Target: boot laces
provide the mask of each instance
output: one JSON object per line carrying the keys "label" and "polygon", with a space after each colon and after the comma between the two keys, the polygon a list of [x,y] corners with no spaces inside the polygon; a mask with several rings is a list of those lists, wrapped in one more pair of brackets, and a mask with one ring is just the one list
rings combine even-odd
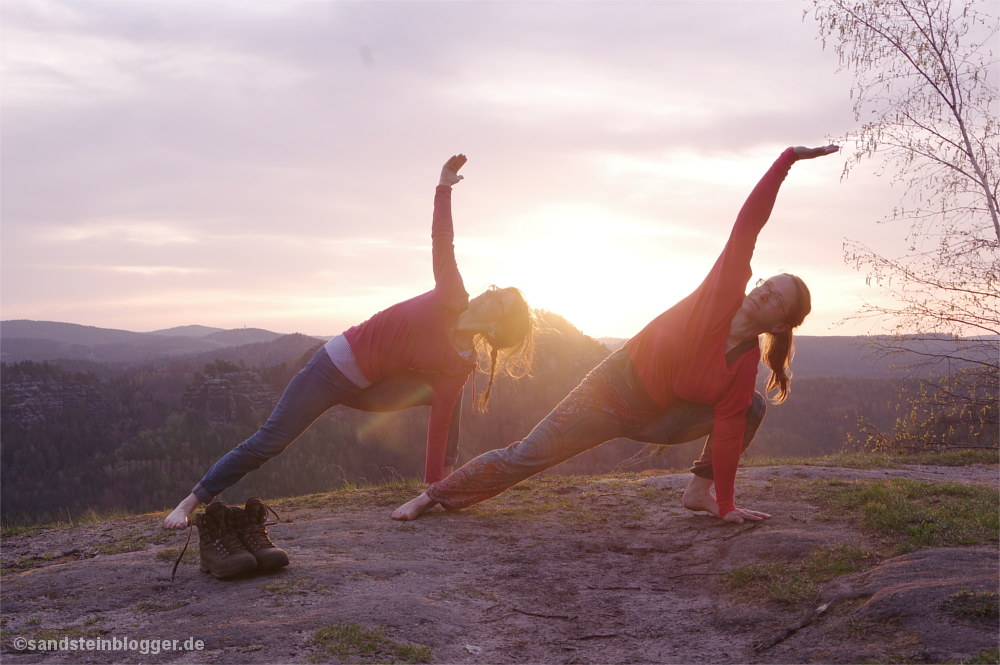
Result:
{"label": "boot laces", "polygon": [[[231,515],[227,509],[217,520],[209,517],[207,512],[201,513],[207,544],[212,545],[225,556],[244,548],[229,522]],[[174,581],[177,569],[190,543],[197,521],[197,516],[187,516],[188,536],[184,545],[173,566],[171,577],[171,584]],[[201,537],[201,528],[198,533]]]}
{"label": "boot laces", "polygon": [[[252,516],[247,512],[249,527],[246,532],[247,539],[254,547],[254,551],[264,548],[272,548],[276,547],[269,537],[266,527],[280,523],[280,517],[275,510],[264,502],[258,499],[259,504],[265,509],[262,515],[258,514]],[[268,511],[275,516],[276,521],[267,523]]]}

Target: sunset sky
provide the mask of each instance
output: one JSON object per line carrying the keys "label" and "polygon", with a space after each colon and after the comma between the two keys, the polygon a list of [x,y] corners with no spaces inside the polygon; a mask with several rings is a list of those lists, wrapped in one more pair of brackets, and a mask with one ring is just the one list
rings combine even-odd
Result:
{"label": "sunset sky", "polygon": [[[491,283],[521,287],[533,306],[557,311],[591,336],[628,337],[697,285],[716,259],[744,198],[778,154],[789,145],[821,145],[854,127],[848,72],[837,73],[837,56],[823,49],[806,1],[533,2],[45,1],[4,0],[0,7],[2,50],[2,318],[61,321],[142,332],[187,324],[333,335],[398,301],[432,288],[429,229],[433,194],[442,162],[459,151],[470,157],[454,196],[457,254],[467,289],[473,296]],[[754,257],[755,278],[785,271],[801,275],[812,288],[814,308],[802,335],[878,333],[872,323],[836,325],[878,293],[843,257],[844,238],[859,240],[893,256],[906,253],[906,226],[878,225],[902,194],[866,163],[842,180],[843,155],[795,164]]]}

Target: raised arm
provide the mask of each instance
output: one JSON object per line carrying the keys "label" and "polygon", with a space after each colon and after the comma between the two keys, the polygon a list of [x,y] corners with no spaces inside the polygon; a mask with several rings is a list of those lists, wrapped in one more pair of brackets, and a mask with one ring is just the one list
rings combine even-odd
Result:
{"label": "raised arm", "polygon": [[450,158],[442,168],[440,181],[435,194],[432,228],[432,241],[433,269],[435,280],[435,288],[448,295],[447,299],[450,307],[462,309],[467,305],[467,294],[455,260],[454,241],[454,232],[451,205],[451,186],[464,178],[456,172],[466,163],[467,159],[464,155],[460,154]]}
{"label": "raised arm", "polygon": [[[781,185],[793,163],[800,160],[811,159],[835,153],[840,149],[835,144],[816,148],[808,148],[801,146],[786,149],[772,165],[751,192],[741,209],[734,225],[725,251],[719,260],[723,264],[716,267],[722,271],[728,273],[745,274],[739,288],[742,289],[750,276],[749,265],[759,232],[769,219]],[[729,274],[728,278],[735,279],[734,274]]]}
{"label": "raised arm", "polygon": [[731,239],[742,238],[744,242],[754,243],[757,235],[770,216],[780,187],[792,164],[796,161],[815,158],[832,154],[838,151],[839,147],[834,144],[821,147],[813,148],[798,146],[785,150],[762,178],[747,199],[737,218]]}

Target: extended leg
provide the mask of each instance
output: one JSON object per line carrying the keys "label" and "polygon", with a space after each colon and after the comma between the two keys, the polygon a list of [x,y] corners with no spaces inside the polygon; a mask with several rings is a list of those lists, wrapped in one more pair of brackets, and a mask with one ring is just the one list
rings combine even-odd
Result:
{"label": "extended leg", "polygon": [[[592,373],[522,440],[502,449],[491,451],[476,458],[444,480],[431,486],[421,503],[428,507],[438,502],[449,509],[459,509],[495,496],[515,484],[527,478],[611,439],[629,434],[649,419],[649,413],[637,411],[623,395],[608,371],[597,368]],[[393,516],[398,519],[413,519],[402,512]]]}
{"label": "extended leg", "polygon": [[235,483],[245,475],[281,453],[325,411],[357,393],[358,388],[337,369],[324,349],[320,348],[303,370],[296,374],[286,388],[267,422],[254,434],[219,460],[192,491],[202,503],[208,503],[218,494]]}

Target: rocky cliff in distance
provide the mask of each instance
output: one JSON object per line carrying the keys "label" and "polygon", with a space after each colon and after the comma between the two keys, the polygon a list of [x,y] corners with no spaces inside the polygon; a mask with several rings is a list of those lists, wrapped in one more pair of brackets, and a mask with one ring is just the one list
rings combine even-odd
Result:
{"label": "rocky cliff in distance", "polygon": [[50,376],[41,378],[17,377],[8,382],[4,382],[2,394],[4,419],[10,419],[27,429],[39,425],[44,426],[49,420],[76,413],[91,418],[107,416],[112,408],[111,402],[102,391],[92,385],[67,379],[61,376]]}
{"label": "rocky cliff in distance", "polygon": [[182,399],[182,405],[185,410],[202,415],[213,427],[235,423],[262,414],[265,418],[277,403],[278,395],[274,388],[264,381],[258,372],[247,370],[207,373],[187,387]]}

